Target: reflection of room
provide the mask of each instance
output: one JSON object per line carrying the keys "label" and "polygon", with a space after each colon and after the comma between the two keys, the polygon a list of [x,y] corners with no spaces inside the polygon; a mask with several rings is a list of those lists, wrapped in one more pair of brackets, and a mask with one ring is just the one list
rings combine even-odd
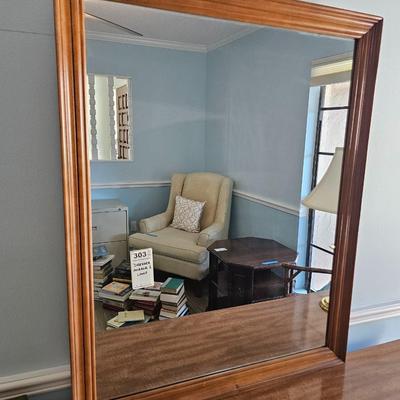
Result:
{"label": "reflection of room", "polygon": [[[158,40],[131,36],[88,22],[87,61],[88,74],[129,78],[131,83],[131,162],[100,160],[91,162],[92,196],[93,200],[118,199],[114,209],[129,213],[121,219],[122,239],[113,264],[118,265],[126,251],[126,237],[143,227],[139,221],[167,211],[173,174],[214,173],[228,177],[234,182],[228,235],[229,239],[252,237],[273,240],[298,254],[297,261],[299,265],[307,265],[308,213],[304,219],[300,207],[301,200],[317,182],[311,183],[318,109],[322,83],[311,88],[310,78],[313,61],[350,53],[353,48],[353,41],[343,40],[238,24],[214,21],[214,42],[211,28],[206,43],[202,43],[203,33],[198,25],[183,28],[177,23],[174,41],[163,38],[163,30],[149,13],[146,27],[147,31],[153,30]],[[197,287],[193,284],[193,311],[204,311],[208,302],[203,292],[197,295]],[[303,275],[298,275],[295,287],[299,293],[308,289]],[[198,278],[177,271],[176,275],[192,279],[184,282],[190,292],[192,281]],[[142,247],[157,240],[149,233]],[[102,242],[114,241],[111,235]],[[208,277],[206,270],[200,278]],[[204,242],[205,249],[212,242]],[[96,2],[88,2],[93,8]]]}

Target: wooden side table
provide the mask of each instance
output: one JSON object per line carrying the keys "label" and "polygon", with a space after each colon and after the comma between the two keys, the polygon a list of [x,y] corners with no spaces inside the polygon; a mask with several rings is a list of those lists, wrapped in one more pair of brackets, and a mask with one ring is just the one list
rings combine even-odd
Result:
{"label": "wooden side table", "polygon": [[279,266],[284,262],[294,262],[297,256],[295,251],[273,240],[251,237],[217,241],[207,248],[210,253],[210,266],[209,301],[208,310],[228,307],[277,298],[284,297],[285,293],[285,270]]}

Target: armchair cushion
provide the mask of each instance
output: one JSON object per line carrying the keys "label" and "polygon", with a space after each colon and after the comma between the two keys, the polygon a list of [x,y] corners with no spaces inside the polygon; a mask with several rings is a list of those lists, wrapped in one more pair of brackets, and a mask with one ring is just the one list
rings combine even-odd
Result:
{"label": "armchair cushion", "polygon": [[216,218],[219,196],[220,198],[221,185],[225,178],[223,176],[212,173],[192,173],[186,175],[181,192],[181,196],[198,201],[206,202],[200,223],[201,227],[199,228],[202,230],[206,228],[214,222]]}
{"label": "armchair cushion", "polygon": [[206,248],[196,245],[200,233],[191,233],[169,227],[158,231],[157,231],[152,235],[137,233],[129,237],[129,245],[135,249],[148,248],[152,248],[154,253],[160,255],[190,262],[197,264],[201,264],[207,260],[208,256],[208,252]]}

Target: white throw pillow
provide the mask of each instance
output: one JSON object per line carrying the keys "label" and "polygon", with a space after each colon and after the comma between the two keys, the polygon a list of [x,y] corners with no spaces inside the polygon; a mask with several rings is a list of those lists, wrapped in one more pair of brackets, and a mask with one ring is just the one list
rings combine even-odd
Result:
{"label": "white throw pillow", "polygon": [[201,202],[188,199],[181,196],[176,196],[175,203],[174,217],[172,222],[171,227],[178,229],[184,230],[188,232],[200,232],[200,220],[205,206],[205,202]]}

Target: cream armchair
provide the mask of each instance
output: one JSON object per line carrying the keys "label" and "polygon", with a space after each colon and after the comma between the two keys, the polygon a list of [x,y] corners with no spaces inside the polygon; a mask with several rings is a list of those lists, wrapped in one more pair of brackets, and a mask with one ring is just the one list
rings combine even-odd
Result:
{"label": "cream armchair", "polygon": [[[129,236],[129,244],[133,249],[153,248],[154,264],[155,268],[173,274],[199,281],[207,276],[209,268],[209,256],[207,248],[213,241],[228,238],[233,183],[231,179],[214,173],[193,173],[189,174],[174,174],[171,181],[171,188],[168,206],[165,212],[139,221],[140,232]],[[175,205],[175,199],[177,194],[193,200],[206,202],[200,224],[202,230],[198,233],[191,233],[170,227],[173,217]]]}

